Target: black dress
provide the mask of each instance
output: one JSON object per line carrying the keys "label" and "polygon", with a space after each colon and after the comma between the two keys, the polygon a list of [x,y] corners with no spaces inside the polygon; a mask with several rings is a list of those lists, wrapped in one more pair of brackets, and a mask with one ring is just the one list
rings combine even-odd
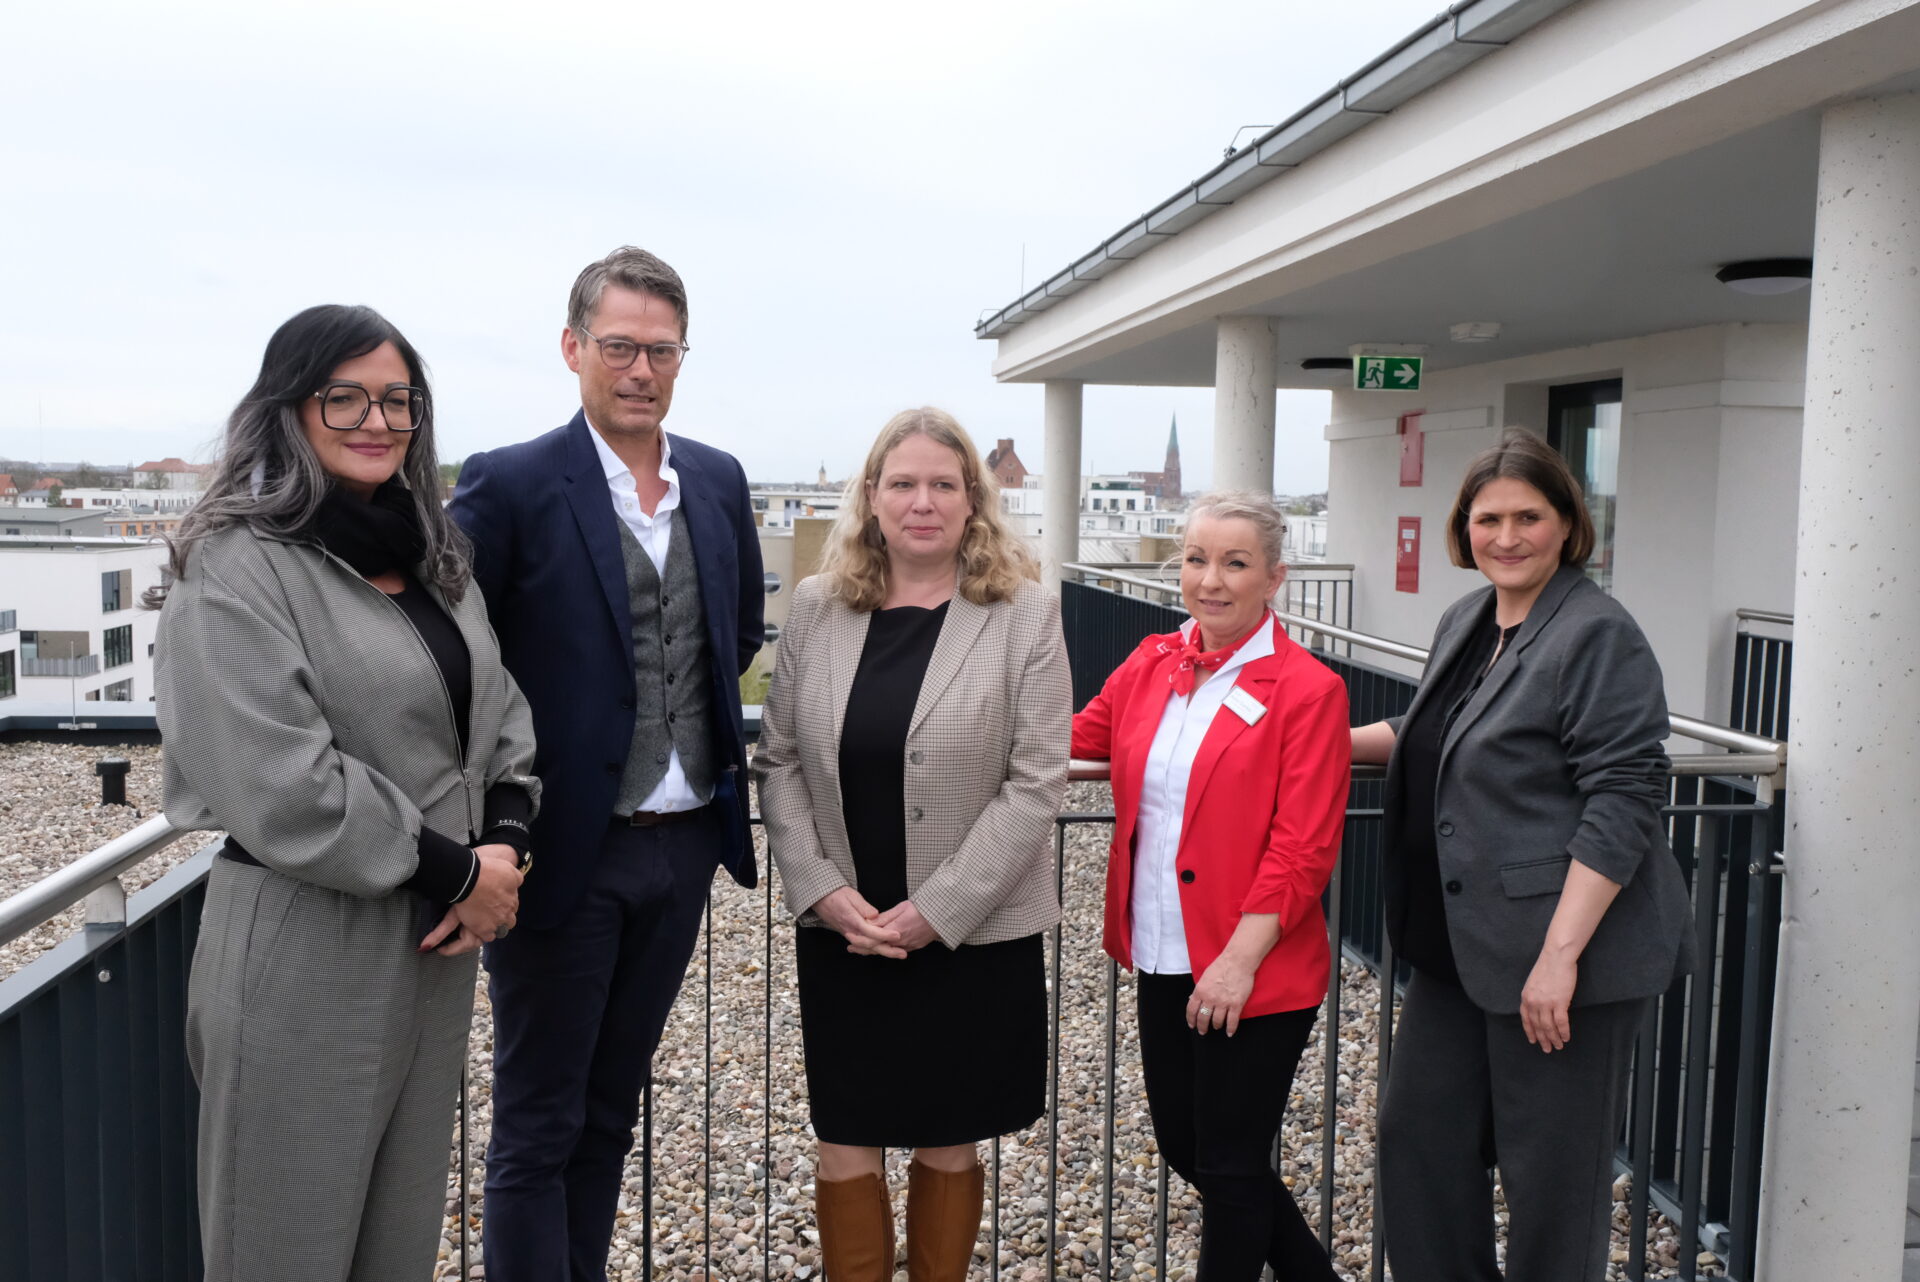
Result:
{"label": "black dress", "polygon": [[1397,854],[1405,870],[1406,892],[1394,933],[1402,958],[1426,975],[1460,986],[1446,915],[1435,833],[1438,775],[1443,745],[1455,719],[1479,689],[1498,659],[1504,659],[1520,625],[1502,629],[1494,625],[1489,609],[1487,623],[1447,670],[1426,678],[1436,683],[1434,695],[1400,729],[1400,748],[1404,762],[1403,825]]}
{"label": "black dress", "polygon": [[[829,928],[803,927],[797,931],[797,971],[811,1115],[816,1137],[825,1142],[870,1147],[941,1147],[1019,1131],[1044,1111],[1047,1026],[1042,940],[1037,934],[1009,941],[949,949],[937,939],[902,960],[850,954],[844,937]],[[905,741],[917,697],[946,613],[945,604],[933,610],[905,606],[873,613],[843,720],[838,762],[844,813],[859,893],[882,912],[906,898]]]}

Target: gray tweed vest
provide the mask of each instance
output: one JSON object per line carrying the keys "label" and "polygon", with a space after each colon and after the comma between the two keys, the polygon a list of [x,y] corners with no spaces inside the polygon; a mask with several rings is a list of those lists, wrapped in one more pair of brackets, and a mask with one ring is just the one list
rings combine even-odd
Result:
{"label": "gray tweed vest", "polygon": [[715,757],[711,718],[711,664],[695,562],[685,522],[677,510],[670,514],[671,527],[664,579],[624,520],[618,522],[629,597],[636,682],[636,713],[634,731],[615,805],[616,815],[636,811],[665,776],[671,751],[676,751],[692,789],[703,799],[712,796],[715,776]]}

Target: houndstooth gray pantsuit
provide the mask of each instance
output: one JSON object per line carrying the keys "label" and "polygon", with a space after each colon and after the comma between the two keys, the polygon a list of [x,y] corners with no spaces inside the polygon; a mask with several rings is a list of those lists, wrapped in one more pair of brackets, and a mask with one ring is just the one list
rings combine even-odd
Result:
{"label": "houndstooth gray pantsuit", "polygon": [[322,551],[230,527],[199,543],[161,613],[156,668],[168,818],[183,828],[225,828],[262,866],[217,859],[211,876],[190,983],[186,1042],[201,1096],[198,1187],[207,1282],[423,1282],[431,1276],[442,1216],[453,1113],[470,1021],[476,957],[419,956],[425,900],[410,890],[422,825],[466,844],[480,826],[485,791],[500,782],[520,786],[538,802],[528,707],[501,666],[478,589],[445,606],[467,644],[472,666],[467,760],[458,753],[439,669],[401,610],[347,566]]}

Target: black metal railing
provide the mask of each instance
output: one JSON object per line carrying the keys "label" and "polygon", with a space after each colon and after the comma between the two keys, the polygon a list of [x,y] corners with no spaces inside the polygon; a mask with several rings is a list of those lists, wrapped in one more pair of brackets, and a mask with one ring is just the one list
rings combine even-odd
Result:
{"label": "black metal railing", "polygon": [[[27,1160],[0,1160],[0,1277],[198,1279],[193,1187],[194,1095],[182,1044],[185,986],[210,852],[203,852],[133,899],[124,926],[87,929],[0,983],[0,1153]],[[1743,775],[1694,759],[1680,764],[1666,813],[1671,843],[1694,895],[1698,967],[1651,1010],[1637,1052],[1618,1164],[1632,1175],[1627,1277],[1696,1276],[1699,1249],[1713,1249],[1729,1277],[1751,1280],[1780,902],[1780,795],[1771,776]],[[702,943],[667,1037],[688,1065],[657,1069],[643,1105],[633,1243],[645,1278],[702,1264],[708,1277],[789,1277],[810,1221],[793,1146],[807,1147],[791,938],[772,871],[757,891],[715,886]],[[1047,1277],[1167,1276],[1168,1262],[1193,1244],[1192,1195],[1166,1173],[1146,1128],[1131,1021],[1121,1013],[1131,981],[1098,951],[1104,842],[1079,837],[1113,821],[1099,808],[1060,815],[1056,828],[1056,874],[1068,915],[1047,941],[1052,1030],[1047,1113],[1032,1130],[989,1145],[990,1210],[984,1274],[995,1281],[1040,1264]],[[1382,926],[1379,782],[1361,774],[1349,803],[1343,853],[1325,899],[1337,968],[1301,1080],[1320,1079],[1300,1104],[1302,1131],[1277,1159],[1350,1277],[1384,1277],[1363,1210],[1336,1207],[1336,1191],[1368,1186],[1341,1158],[1371,1121],[1358,1116],[1362,1075],[1383,1079],[1391,1048],[1395,960]],[[1093,686],[1148,632],[1171,630],[1153,603],[1064,584],[1063,605],[1076,687]],[[1357,722],[1403,712],[1413,681],[1324,651],[1320,657],[1346,679]],[[467,1233],[484,1212],[463,1116],[455,1188],[459,1277],[478,1259]],[[1675,1259],[1648,1256],[1648,1223],[1658,1212],[1679,1232]],[[1377,1037],[1366,1047],[1348,1031],[1357,1017],[1376,1020]],[[699,1171],[694,1185],[684,1138],[696,1125]],[[1122,1218],[1149,1202],[1153,1210],[1145,1231]]]}
{"label": "black metal railing", "polygon": [[211,848],[190,858],[128,901],[124,925],[86,927],[0,983],[0,1278],[132,1282],[196,1282],[201,1277],[194,1160],[198,1096],[186,1062],[184,1035],[187,982],[212,855]]}
{"label": "black metal railing", "polygon": [[1789,739],[1793,645],[1791,615],[1742,608],[1736,611],[1737,625],[1729,725],[1741,730],[1780,740]]}

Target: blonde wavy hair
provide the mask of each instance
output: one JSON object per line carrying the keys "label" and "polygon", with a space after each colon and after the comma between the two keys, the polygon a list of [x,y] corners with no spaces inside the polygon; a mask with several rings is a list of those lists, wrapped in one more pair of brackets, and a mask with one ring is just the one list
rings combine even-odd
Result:
{"label": "blonde wavy hair", "polygon": [[889,559],[872,503],[888,455],[908,437],[924,436],[955,451],[972,512],[959,545],[957,593],[972,603],[984,605],[1011,599],[1023,582],[1039,582],[1039,563],[1018,534],[1008,525],[1000,509],[998,485],[984,467],[969,435],[951,415],[937,408],[923,407],[899,412],[889,420],[876,439],[859,474],[848,481],[836,523],[830,532],[820,570],[833,596],[853,610],[869,611],[881,608],[887,597]]}

